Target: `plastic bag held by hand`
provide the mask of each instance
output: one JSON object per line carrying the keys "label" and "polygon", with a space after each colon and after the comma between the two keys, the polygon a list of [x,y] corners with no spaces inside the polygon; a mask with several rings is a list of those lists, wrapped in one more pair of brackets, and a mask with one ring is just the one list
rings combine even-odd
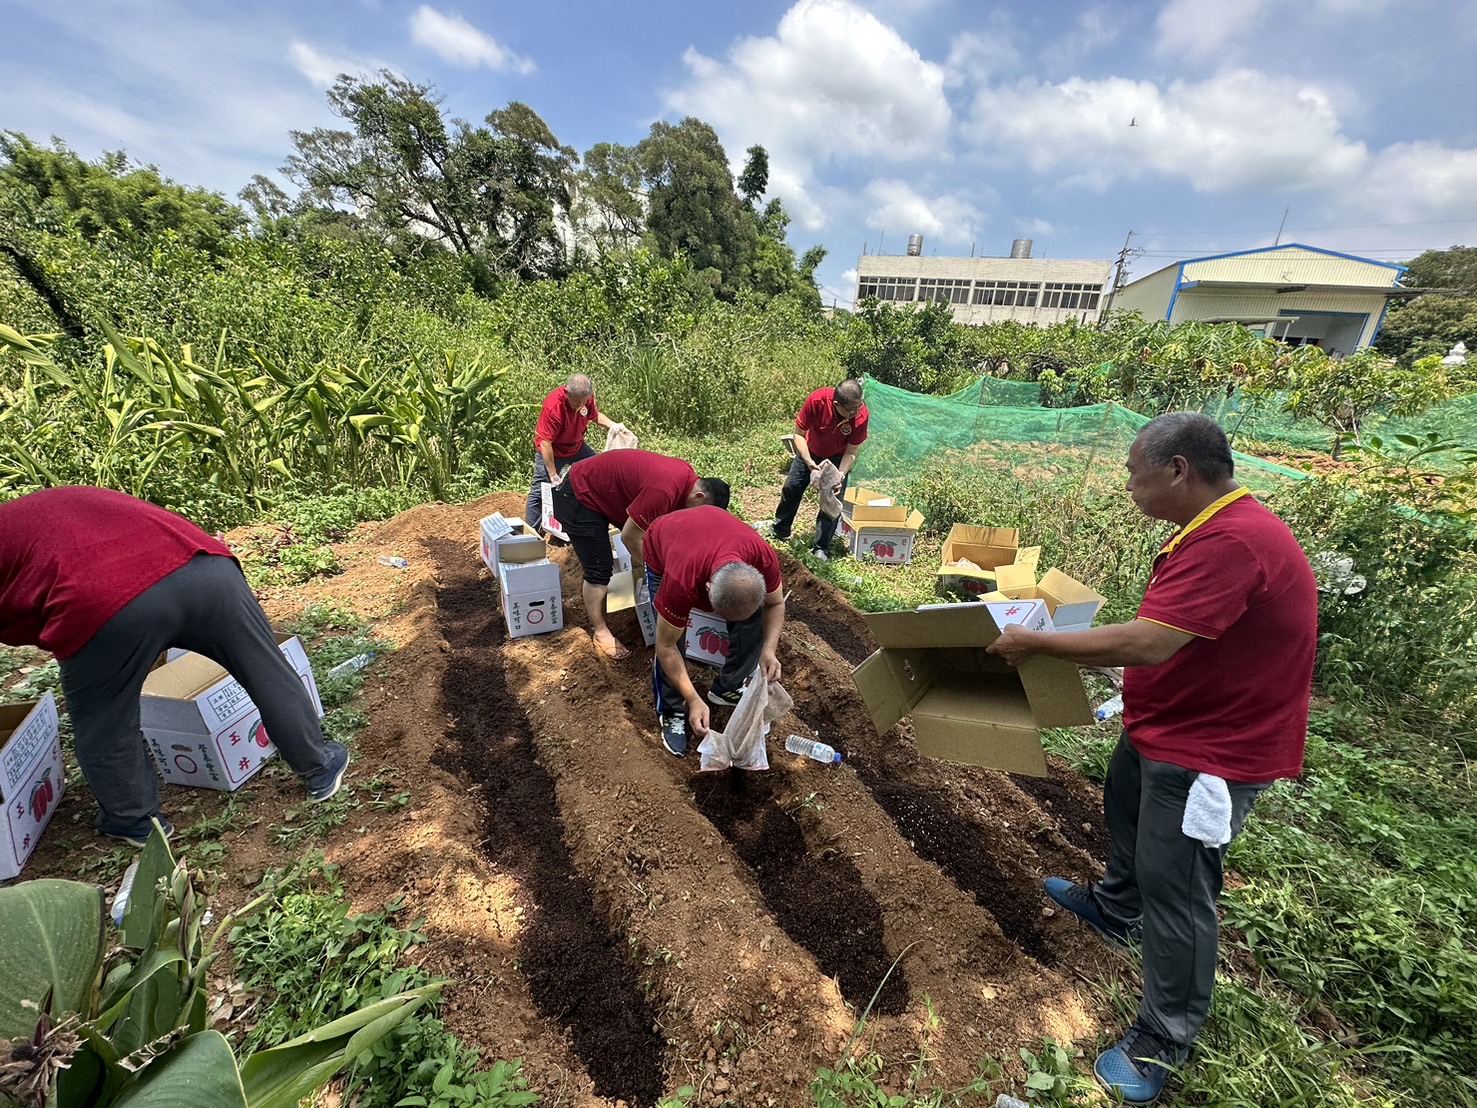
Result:
{"label": "plastic bag held by hand", "polygon": [[622,423],[616,423],[608,431],[605,450],[612,450],[636,448],[638,444],[637,436]]}
{"label": "plastic bag held by hand", "polygon": [[765,739],[771,724],[793,708],[793,699],[778,682],[767,682],[757,673],[747,686],[724,731],[710,731],[698,748],[701,756],[700,769],[704,771],[731,768],[765,770],[769,768]]}
{"label": "plastic bag held by hand", "polygon": [[837,518],[841,513],[842,508],[840,500],[833,491],[841,482],[841,474],[838,468],[828,459],[812,472],[811,485],[817,489],[820,499],[820,511],[829,518]]}

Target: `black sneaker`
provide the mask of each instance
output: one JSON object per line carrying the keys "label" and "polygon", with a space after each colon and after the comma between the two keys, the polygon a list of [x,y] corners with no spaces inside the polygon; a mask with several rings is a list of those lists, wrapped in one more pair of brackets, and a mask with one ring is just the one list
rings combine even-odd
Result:
{"label": "black sneaker", "polygon": [[346,747],[336,742],[327,742],[329,761],[328,766],[312,782],[305,782],[310,801],[320,803],[329,799],[339,790],[345,773],[350,761],[350,754]]}
{"label": "black sneaker", "polygon": [[1091,927],[1102,937],[1115,945],[1125,948],[1141,940],[1142,928],[1138,923],[1126,926],[1111,920],[1103,914],[1089,888],[1058,877],[1052,877],[1045,880],[1043,884],[1046,893],[1054,902],[1071,912]]}
{"label": "black sneaker", "polygon": [[707,701],[715,706],[732,708],[738,705],[743,695],[743,687],[737,690],[723,691],[715,687],[707,692]]}
{"label": "black sneaker", "polygon": [[1171,1073],[1187,1059],[1188,1051],[1135,1024],[1120,1042],[1098,1057],[1093,1072],[1107,1090],[1129,1104],[1148,1104],[1158,1097]]}
{"label": "black sneaker", "polygon": [[115,828],[105,823],[98,827],[99,832],[106,837],[122,842],[139,849],[144,848],[153,829],[153,820],[157,819],[166,840],[173,836],[174,830],[172,823],[160,815],[128,828]]}
{"label": "black sneaker", "polygon": [[662,744],[668,752],[677,757],[684,757],[688,749],[687,720],[685,716],[659,716]]}

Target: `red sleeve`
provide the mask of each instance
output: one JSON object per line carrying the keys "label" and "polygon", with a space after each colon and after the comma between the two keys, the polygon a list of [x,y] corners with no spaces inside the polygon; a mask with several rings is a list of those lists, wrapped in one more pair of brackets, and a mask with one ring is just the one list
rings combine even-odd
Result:
{"label": "red sleeve", "polygon": [[811,422],[817,411],[818,403],[823,402],[819,400],[822,389],[810,395],[806,400],[796,418],[795,423],[796,428],[802,431],[809,431]]}
{"label": "red sleeve", "polygon": [[847,440],[849,445],[860,445],[865,441],[868,435],[869,415],[864,403],[860,408],[851,433]]}
{"label": "red sleeve", "polygon": [[535,435],[535,445],[537,446],[545,442],[557,442],[559,433],[562,427],[564,407],[563,399],[557,390],[546,397],[538,422]]}
{"label": "red sleeve", "polygon": [[758,567],[764,578],[767,593],[773,592],[782,586],[782,579],[779,561],[776,551],[766,544],[760,555],[762,564]]}
{"label": "red sleeve", "polygon": [[670,624],[677,627],[687,627],[690,622],[691,605],[685,607],[680,603],[673,604],[676,587],[664,578],[653,601],[653,606],[657,613]]}
{"label": "red sleeve", "polygon": [[1138,611],[1138,616],[1208,639],[1217,639],[1247,611],[1250,601],[1264,586],[1263,573],[1250,549],[1237,537],[1223,531],[1188,539],[1162,561],[1151,578],[1150,584]]}

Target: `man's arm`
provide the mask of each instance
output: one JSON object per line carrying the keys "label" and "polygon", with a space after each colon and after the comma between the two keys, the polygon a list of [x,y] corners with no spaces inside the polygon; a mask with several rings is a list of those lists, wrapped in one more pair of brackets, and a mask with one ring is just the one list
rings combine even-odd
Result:
{"label": "man's arm", "polygon": [[601,411],[598,410],[593,420],[597,425],[607,429],[613,428],[617,425],[617,421],[612,420]]}
{"label": "man's arm", "polygon": [[853,467],[861,444],[849,444],[845,449],[839,463],[838,468],[843,477],[847,475]]}
{"label": "man's arm", "polygon": [[708,707],[691,683],[679,645],[683,630],[658,615],[655,652],[658,662],[667,678],[686,702],[688,723],[697,737],[702,738],[707,734],[709,719]]}
{"label": "man's arm", "polygon": [[558,471],[552,444],[548,439],[541,439],[539,446],[540,452],[545,462],[550,482],[556,485],[560,482],[561,476]]}
{"label": "man's arm", "polygon": [[999,655],[1014,667],[1035,654],[1053,657],[1086,666],[1150,666],[1165,662],[1195,637],[1191,633],[1144,619],[1137,619],[1131,622],[1069,632],[1029,631],[1017,625],[1007,626],[996,641],[988,647],[988,652]]}
{"label": "man's arm", "polygon": [[780,679],[781,665],[777,656],[777,647],[785,616],[785,603],[781,586],[766,595],[762,615],[762,625],[764,638],[759,665],[760,671],[766,680],[773,681]]}
{"label": "man's arm", "polygon": [[644,582],[645,578],[644,557],[644,545],[645,531],[629,516],[620,533],[622,540],[631,557],[632,565],[633,581],[637,583]]}
{"label": "man's arm", "polygon": [[817,464],[814,460],[805,438],[805,434],[802,429],[794,438],[793,442],[797,454],[810,470],[817,469]]}

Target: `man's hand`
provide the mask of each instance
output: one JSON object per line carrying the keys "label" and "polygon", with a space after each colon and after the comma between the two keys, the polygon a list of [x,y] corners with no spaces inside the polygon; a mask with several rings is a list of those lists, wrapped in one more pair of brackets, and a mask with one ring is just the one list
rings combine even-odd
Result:
{"label": "man's hand", "polygon": [[1037,639],[1046,632],[1027,630],[1017,624],[1012,624],[1005,627],[998,638],[986,649],[988,653],[999,655],[1011,666],[1015,667],[1036,652]]}
{"label": "man's hand", "polygon": [[781,664],[775,652],[767,651],[760,654],[759,669],[762,676],[769,682],[778,681],[781,675]]}
{"label": "man's hand", "polygon": [[687,720],[696,738],[701,739],[708,735],[710,718],[708,704],[700,697],[695,696],[687,700]]}
{"label": "man's hand", "polygon": [[832,486],[831,491],[833,495],[840,497],[844,483],[844,479],[839,480]]}

